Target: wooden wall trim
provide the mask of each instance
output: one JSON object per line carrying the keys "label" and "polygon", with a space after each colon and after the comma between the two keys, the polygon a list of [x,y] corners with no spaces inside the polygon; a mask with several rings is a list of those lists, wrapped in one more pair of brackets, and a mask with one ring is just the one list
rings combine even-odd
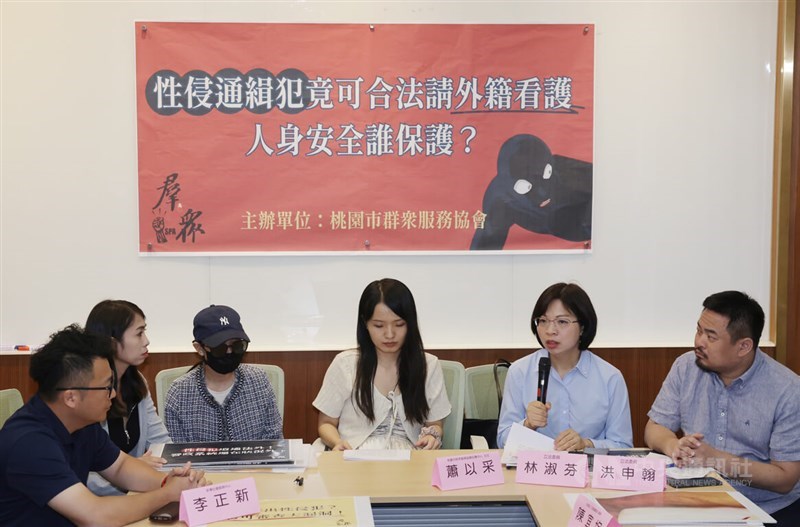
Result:
{"label": "wooden wall trim", "polygon": [[[337,351],[313,351],[261,352],[249,351],[246,356],[246,362],[276,364],[284,370],[286,385],[284,431],[286,437],[301,438],[308,443],[317,438],[317,414],[311,404],[318,392],[327,368]],[[643,446],[643,432],[647,419],[646,414],[657,394],[674,360],[689,348],[603,348],[591,350],[621,370],[626,382],[630,396],[634,444]],[[0,389],[18,388],[26,400],[36,392],[36,385],[28,376],[29,355],[0,355]],[[467,367],[492,363],[499,357],[512,361],[531,353],[531,349],[488,349],[452,350],[428,350],[442,359],[459,361]],[[155,400],[154,377],[160,370],[194,363],[196,355],[189,353],[157,353],[151,355],[140,369],[149,382]],[[764,351],[774,356],[774,348],[765,348]]]}
{"label": "wooden wall trim", "polygon": [[797,37],[797,31],[800,26],[800,12],[797,8],[797,1],[779,2],[778,17],[778,30],[774,149],[773,228],[773,244],[770,288],[772,313],[769,330],[770,337],[776,344],[776,358],[794,371],[800,374],[800,329],[797,324],[800,319],[800,206],[798,202],[798,152],[800,144],[800,72],[797,67],[800,56],[800,41]]}
{"label": "wooden wall trim", "polygon": [[794,10],[794,32],[793,79],[791,149],[790,173],[789,222],[787,300],[786,363],[796,373],[800,374],[800,39],[797,34],[800,29],[800,9],[798,9],[797,2],[793,2]]}

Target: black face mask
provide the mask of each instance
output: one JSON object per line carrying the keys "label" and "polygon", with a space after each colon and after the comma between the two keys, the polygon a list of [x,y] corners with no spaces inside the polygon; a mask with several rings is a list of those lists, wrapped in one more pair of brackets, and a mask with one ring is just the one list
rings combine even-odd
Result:
{"label": "black face mask", "polygon": [[238,367],[242,360],[244,354],[229,353],[220,358],[214,356],[210,353],[206,352],[205,361],[211,369],[220,374],[227,374],[233,372]]}

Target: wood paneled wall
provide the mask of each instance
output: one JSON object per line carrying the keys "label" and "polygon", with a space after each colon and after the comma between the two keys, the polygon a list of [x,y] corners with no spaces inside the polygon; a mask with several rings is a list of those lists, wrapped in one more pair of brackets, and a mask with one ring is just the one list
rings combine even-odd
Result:
{"label": "wood paneled wall", "polygon": [[[316,424],[318,415],[311,405],[319,389],[328,366],[337,351],[250,352],[246,356],[247,362],[275,364],[284,369],[286,382],[284,432],[286,437],[301,438],[308,443],[317,438]],[[673,361],[689,348],[609,348],[592,350],[597,354],[620,369],[626,381],[630,397],[635,446],[643,445],[643,432],[647,419],[646,414],[656,396]],[[0,360],[0,389],[16,387],[21,391],[25,400],[35,393],[36,385],[28,376],[29,355],[1,355]],[[442,359],[460,361],[465,367],[493,363],[498,357],[513,361],[531,352],[529,349],[475,349],[471,350],[428,350]],[[196,355],[192,353],[153,353],[140,370],[153,388],[156,373],[160,370],[194,363]],[[774,356],[774,348],[764,350]]]}

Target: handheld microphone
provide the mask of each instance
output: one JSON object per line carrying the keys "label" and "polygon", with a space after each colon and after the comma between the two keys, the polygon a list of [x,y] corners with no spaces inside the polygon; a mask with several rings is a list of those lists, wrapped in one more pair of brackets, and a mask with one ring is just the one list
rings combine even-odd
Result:
{"label": "handheld microphone", "polygon": [[550,373],[551,367],[551,362],[549,357],[542,357],[539,359],[538,370],[537,397],[537,401],[544,403],[546,403],[546,397]]}

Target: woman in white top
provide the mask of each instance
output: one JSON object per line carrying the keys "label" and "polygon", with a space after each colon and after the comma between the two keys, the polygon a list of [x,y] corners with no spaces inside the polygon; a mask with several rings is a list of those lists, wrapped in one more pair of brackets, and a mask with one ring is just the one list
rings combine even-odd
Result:
{"label": "woman in white top", "polygon": [[451,407],[446,393],[442,371],[436,357],[424,352],[418,325],[415,302],[409,288],[395,279],[382,279],[369,284],[361,295],[357,327],[358,349],[344,351],[336,356],[327,371],[321,389],[312,405],[319,410],[318,431],[322,442],[331,450],[360,449],[436,449],[441,447],[442,421],[450,413]]}

